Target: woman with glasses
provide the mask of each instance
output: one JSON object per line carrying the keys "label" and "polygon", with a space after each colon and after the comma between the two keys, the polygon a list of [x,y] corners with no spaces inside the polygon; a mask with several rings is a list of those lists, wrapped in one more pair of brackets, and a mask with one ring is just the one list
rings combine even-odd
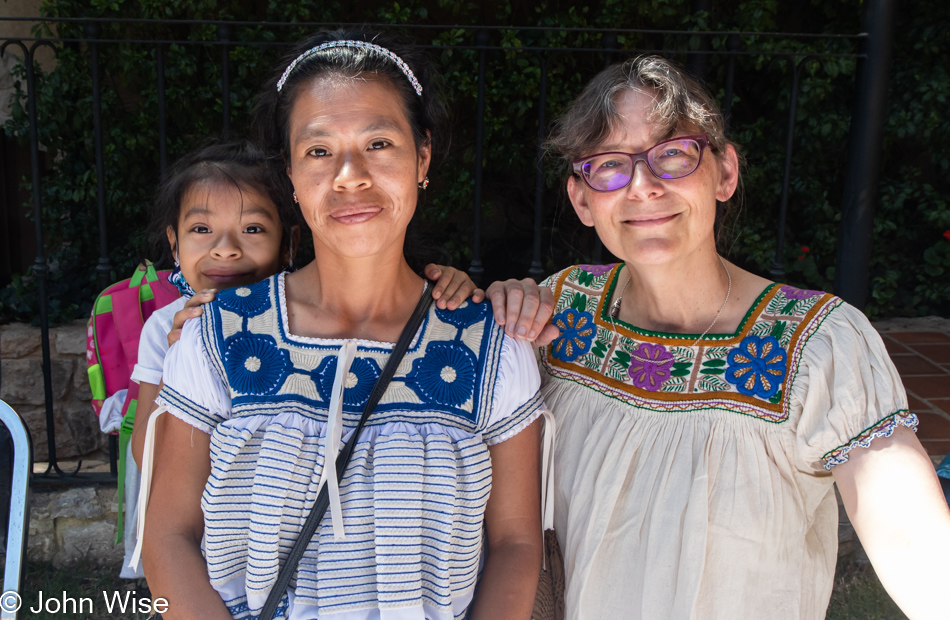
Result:
{"label": "woman with glasses", "polygon": [[561,333],[542,353],[542,395],[557,419],[555,524],[566,567],[566,617],[574,619],[613,618],[823,618],[831,594],[837,551],[838,513],[833,482],[882,582],[911,618],[947,617],[941,570],[950,554],[950,517],[930,461],[913,432],[918,422],[880,338],[862,313],[832,295],[769,282],[724,259],[719,253],[740,183],[741,156],[724,135],[722,117],[711,97],[671,62],[655,57],[643,57],[606,69],[589,84],[560,121],[550,142],[572,167],[566,190],[578,216],[622,262],[615,265],[575,265],[549,278],[556,302],[553,322]]}

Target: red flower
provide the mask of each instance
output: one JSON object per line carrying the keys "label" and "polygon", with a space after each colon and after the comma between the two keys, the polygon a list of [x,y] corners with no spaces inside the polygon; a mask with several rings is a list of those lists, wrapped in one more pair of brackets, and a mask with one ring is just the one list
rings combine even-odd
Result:
{"label": "red flower", "polygon": [[801,246],[801,251],[804,253],[808,253],[810,250],[811,249],[807,246]]}
{"label": "red flower", "polygon": [[949,240],[950,240],[950,230],[948,230],[943,233],[943,236]]}

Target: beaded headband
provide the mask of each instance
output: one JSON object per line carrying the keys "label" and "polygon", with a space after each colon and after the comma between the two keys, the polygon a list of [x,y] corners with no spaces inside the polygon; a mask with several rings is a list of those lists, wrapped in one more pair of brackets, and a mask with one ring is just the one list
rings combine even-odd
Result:
{"label": "beaded headband", "polygon": [[299,55],[286,69],[277,83],[277,91],[280,92],[288,78],[298,64],[313,55],[325,50],[339,47],[360,48],[374,51],[391,59],[405,75],[418,95],[422,95],[422,87],[413,72],[404,60],[388,49],[375,44],[359,40],[338,40],[321,44]]}

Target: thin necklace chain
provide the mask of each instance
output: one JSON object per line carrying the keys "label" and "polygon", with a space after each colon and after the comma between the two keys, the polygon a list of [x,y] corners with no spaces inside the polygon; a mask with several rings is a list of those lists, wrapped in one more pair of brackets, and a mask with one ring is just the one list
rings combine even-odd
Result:
{"label": "thin necklace chain", "polygon": [[[720,255],[716,254],[718,259],[727,276],[727,290],[725,298],[714,319],[702,334],[695,340],[691,346],[695,347],[709,332],[715,326],[726,306],[731,294],[732,282],[731,273],[725,265]],[[614,319],[618,317],[622,302],[623,296],[632,278],[633,277],[629,277],[616,301],[612,304],[608,314],[615,331],[617,331],[616,325]]]}
{"label": "thin necklace chain", "polygon": [[726,271],[728,285],[727,288],[727,292],[724,300],[711,324],[707,328],[694,342],[691,346],[695,347],[699,341],[703,339],[716,323],[719,319],[730,297],[732,284],[731,273],[725,265],[721,257],[717,252],[717,257],[722,267]]}

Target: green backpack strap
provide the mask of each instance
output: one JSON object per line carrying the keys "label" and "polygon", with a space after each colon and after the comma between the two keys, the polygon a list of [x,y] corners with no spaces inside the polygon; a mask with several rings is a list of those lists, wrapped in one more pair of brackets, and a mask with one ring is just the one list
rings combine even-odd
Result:
{"label": "green backpack strap", "polygon": [[132,398],[130,390],[127,412],[123,418],[119,431],[118,448],[119,452],[117,476],[117,500],[118,508],[116,536],[115,544],[119,544],[123,541],[124,533],[125,478],[126,476],[128,448],[131,438],[137,405],[137,398]]}

